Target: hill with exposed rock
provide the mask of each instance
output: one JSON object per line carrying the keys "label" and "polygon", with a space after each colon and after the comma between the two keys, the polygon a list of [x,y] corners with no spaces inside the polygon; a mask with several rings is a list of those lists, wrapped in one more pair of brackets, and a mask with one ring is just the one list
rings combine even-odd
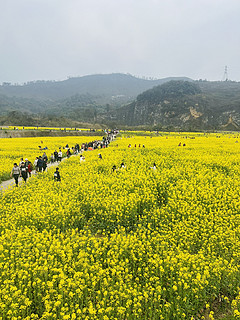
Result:
{"label": "hill with exposed rock", "polygon": [[240,130],[240,83],[234,82],[220,82],[214,83],[202,81],[189,82],[187,81],[171,81],[146,91],[139,95],[134,102],[117,109],[112,115],[112,119],[118,123],[128,126],[142,126],[155,127],[161,130],[165,129],[170,130]]}
{"label": "hill with exposed rock", "polygon": [[178,78],[167,78],[155,80],[151,79],[142,79],[126,74],[109,74],[107,75],[96,75],[73,78],[62,81],[38,81],[27,83],[23,85],[14,85],[5,83],[0,86],[0,125],[46,125],[55,123],[63,126],[78,123],[87,123],[93,125],[127,127],[156,128],[160,130],[240,130],[240,83],[231,81],[218,82],[202,81],[194,81],[186,77]]}

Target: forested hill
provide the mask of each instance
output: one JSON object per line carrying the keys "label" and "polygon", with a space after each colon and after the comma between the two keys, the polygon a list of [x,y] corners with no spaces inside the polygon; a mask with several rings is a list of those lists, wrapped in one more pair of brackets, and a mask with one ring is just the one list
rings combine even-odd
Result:
{"label": "forested hill", "polygon": [[17,97],[38,99],[45,100],[58,100],[68,98],[72,96],[88,94],[92,96],[104,96],[109,99],[115,96],[124,96],[128,99],[129,98],[135,97],[142,92],[155,86],[171,80],[192,80],[185,77],[167,78],[155,80],[149,80],[138,78],[128,74],[123,74],[117,73],[115,74],[101,74],[72,78],[62,81],[39,81],[29,82],[23,85],[12,85],[8,83],[3,83],[0,87],[0,95],[4,95],[10,97]]}
{"label": "forested hill", "polygon": [[111,117],[120,124],[124,124],[130,126],[146,126],[158,128],[160,130],[164,129],[171,130],[203,130],[207,129],[211,130],[215,129],[240,130],[240,82],[217,82],[197,81],[193,82],[181,81],[171,81],[146,91],[139,95],[134,102],[118,109]]}
{"label": "forested hill", "polygon": [[68,120],[110,126],[124,126],[154,128],[161,130],[236,130],[240,130],[240,83],[229,81],[220,82],[194,81],[188,78],[168,78],[156,80],[141,79],[125,74],[111,74],[109,75],[96,75],[70,79],[58,82],[39,82],[29,83],[22,86],[5,84],[0,87],[0,124],[29,125],[36,123],[43,125],[53,120],[57,123],[60,118],[63,126]]}
{"label": "forested hill", "polygon": [[38,116],[42,117],[62,117],[76,120],[82,122],[96,122],[96,116],[105,112],[111,110],[135,100],[136,96],[140,93],[159,84],[169,81],[169,79],[183,79],[193,81],[188,78],[167,78],[156,80],[149,80],[137,78],[128,74],[99,74],[75,78],[71,78],[63,81],[40,81],[30,82],[23,85],[13,85],[9,83],[3,83],[0,87],[0,116],[4,124],[11,119],[11,123],[18,125],[17,119],[12,119],[12,114],[26,113],[34,117]]}

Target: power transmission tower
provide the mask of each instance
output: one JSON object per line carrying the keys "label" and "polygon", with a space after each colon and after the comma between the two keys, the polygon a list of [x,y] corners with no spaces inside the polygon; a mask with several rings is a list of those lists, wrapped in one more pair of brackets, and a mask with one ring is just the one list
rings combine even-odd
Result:
{"label": "power transmission tower", "polygon": [[222,81],[228,81],[228,68],[226,65],[225,68],[224,73]]}

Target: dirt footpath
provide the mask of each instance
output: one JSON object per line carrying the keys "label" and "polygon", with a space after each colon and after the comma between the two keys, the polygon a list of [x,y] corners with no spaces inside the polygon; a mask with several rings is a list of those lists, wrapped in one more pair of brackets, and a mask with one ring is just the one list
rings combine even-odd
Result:
{"label": "dirt footpath", "polygon": [[[11,178],[11,179],[4,181],[0,184],[0,192],[6,190],[4,189],[15,187],[15,182],[14,178]],[[53,163],[49,163],[48,162],[46,172],[49,168],[58,166],[61,163],[59,162],[55,162]],[[31,177],[28,177],[27,182],[36,176],[37,173],[34,169],[31,174]],[[20,176],[18,180],[19,182],[19,188],[24,182],[23,180]],[[64,158],[63,157],[62,162],[66,160],[68,158]]]}

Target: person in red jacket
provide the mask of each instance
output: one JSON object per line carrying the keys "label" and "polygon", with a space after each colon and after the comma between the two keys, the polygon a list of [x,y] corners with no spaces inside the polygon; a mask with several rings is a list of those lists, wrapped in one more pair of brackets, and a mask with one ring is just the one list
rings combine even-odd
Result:
{"label": "person in red jacket", "polygon": [[32,165],[31,161],[29,161],[26,157],[25,161],[25,165],[27,169],[29,176],[30,177],[31,177],[31,173],[33,169],[33,165]]}

